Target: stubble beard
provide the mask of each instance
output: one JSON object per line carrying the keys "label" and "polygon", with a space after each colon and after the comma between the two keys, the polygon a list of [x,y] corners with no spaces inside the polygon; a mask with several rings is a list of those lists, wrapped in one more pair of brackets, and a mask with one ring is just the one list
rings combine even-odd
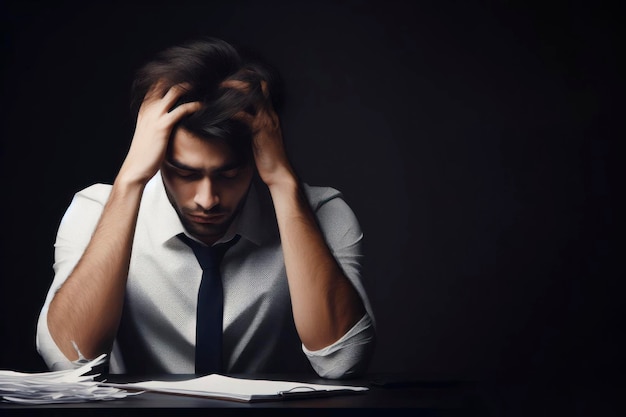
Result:
{"label": "stubble beard", "polygon": [[[223,221],[220,223],[209,223],[201,224],[190,221],[181,207],[176,204],[167,187],[164,187],[169,201],[176,213],[186,231],[193,236],[203,242],[209,244],[213,244],[225,235],[233,221],[240,213],[247,198],[249,191],[249,187],[233,212]],[[219,207],[216,209],[211,210],[221,214],[221,209]]]}

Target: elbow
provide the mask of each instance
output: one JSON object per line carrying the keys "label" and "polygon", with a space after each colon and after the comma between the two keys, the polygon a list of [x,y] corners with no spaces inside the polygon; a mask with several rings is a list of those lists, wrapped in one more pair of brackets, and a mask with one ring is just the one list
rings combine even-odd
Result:
{"label": "elbow", "polygon": [[367,373],[373,356],[375,341],[374,339],[365,344],[359,346],[353,349],[354,357],[346,357],[345,360],[338,361],[335,365],[326,369],[321,369],[317,372],[320,377],[328,379],[342,380],[351,379],[362,377]]}
{"label": "elbow", "polygon": [[327,379],[349,379],[362,377],[367,373],[375,350],[376,342],[376,335],[372,326],[366,331],[361,333],[358,340],[354,340],[340,346],[334,345],[319,351],[305,351],[315,372],[321,377]]}

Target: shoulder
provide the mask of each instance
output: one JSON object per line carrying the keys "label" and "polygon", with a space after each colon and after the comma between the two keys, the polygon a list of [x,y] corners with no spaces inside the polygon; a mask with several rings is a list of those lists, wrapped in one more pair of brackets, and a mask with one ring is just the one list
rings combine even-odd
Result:
{"label": "shoulder", "polygon": [[360,227],[356,216],[353,210],[345,200],[343,193],[335,188],[320,186],[311,186],[307,184],[303,184],[304,192],[315,215],[323,228],[327,226],[336,230],[347,228],[360,232]]}
{"label": "shoulder", "polygon": [[104,204],[108,199],[113,185],[101,183],[96,183],[81,190],[75,194],[75,199],[83,199],[101,203]]}
{"label": "shoulder", "polygon": [[349,259],[354,256],[360,256],[361,252],[360,245],[363,235],[359,221],[353,210],[344,199],[344,195],[337,189],[330,187],[311,186],[304,184],[304,190],[326,242],[336,258],[343,264]]}
{"label": "shoulder", "polygon": [[[57,234],[57,246],[62,242],[65,244],[68,242],[78,242],[81,248],[85,247],[88,243],[92,233],[95,228],[109,196],[112,186],[105,184],[94,184],[75,193],[73,198],[69,206],[66,210],[61,220]],[[57,248],[57,255],[60,253]]]}
{"label": "shoulder", "polygon": [[334,200],[343,200],[343,195],[340,191],[336,189],[331,187],[319,186],[312,186],[305,183],[303,185],[303,189],[306,197],[313,210],[316,211],[321,207],[327,203]]}
{"label": "shoulder", "polygon": [[103,209],[109,197],[112,187],[111,185],[98,183],[87,187],[75,193],[63,217],[62,224],[68,223],[68,220],[74,221],[83,217],[90,217],[94,216],[98,217],[100,213]]}

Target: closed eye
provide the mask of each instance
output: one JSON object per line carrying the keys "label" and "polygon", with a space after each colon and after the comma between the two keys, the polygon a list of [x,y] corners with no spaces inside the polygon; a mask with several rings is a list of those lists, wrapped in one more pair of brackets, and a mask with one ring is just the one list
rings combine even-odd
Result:
{"label": "closed eye", "polygon": [[189,180],[197,179],[201,177],[200,173],[195,171],[175,170],[175,173],[178,177]]}
{"label": "closed eye", "polygon": [[226,179],[232,179],[236,178],[239,174],[241,169],[237,168],[233,168],[227,170],[221,171],[219,172],[219,176]]}

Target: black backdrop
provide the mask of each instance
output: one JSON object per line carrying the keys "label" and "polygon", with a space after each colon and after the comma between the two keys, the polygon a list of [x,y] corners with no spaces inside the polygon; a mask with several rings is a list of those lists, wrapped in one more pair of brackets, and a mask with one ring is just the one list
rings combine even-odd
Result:
{"label": "black backdrop", "polygon": [[306,183],[340,188],[360,219],[366,238],[368,287],[376,313],[379,341],[372,372],[408,371],[425,378],[558,377],[608,377],[623,371],[620,337],[624,330],[622,302],[624,267],[617,259],[618,192],[617,159],[622,148],[617,119],[624,109],[618,91],[624,68],[618,60],[617,23],[624,14],[598,2],[585,6],[554,2],[549,7],[525,2],[221,1],[191,2],[180,0],[167,3],[114,2],[106,6],[77,3],[2,2],[2,138],[0,150],[2,174],[2,233],[0,367],[40,371],[44,365],[34,349],[35,322],[52,276],[53,241],[58,223],[74,192],[92,183],[112,181],[129,145],[133,124],[128,109],[130,83],[135,69],[160,49],[198,35],[213,35],[258,51],[283,74],[286,106],[281,116],[289,153]]}

